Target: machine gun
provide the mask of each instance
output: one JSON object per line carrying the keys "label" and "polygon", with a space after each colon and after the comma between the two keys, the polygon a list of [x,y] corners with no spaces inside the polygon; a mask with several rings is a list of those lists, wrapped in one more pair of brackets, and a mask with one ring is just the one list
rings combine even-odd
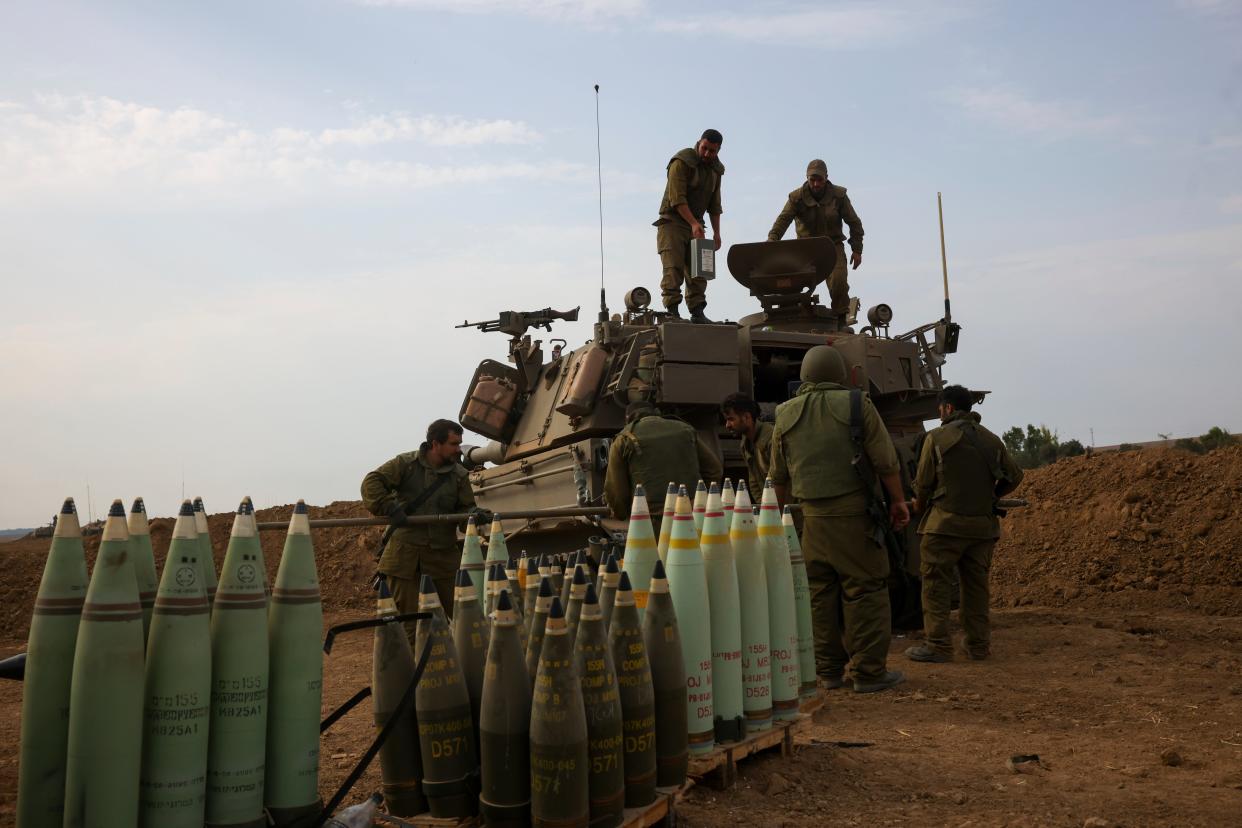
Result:
{"label": "machine gun", "polygon": [[552,321],[578,321],[580,306],[568,311],[558,311],[551,308],[525,312],[511,311],[501,311],[497,319],[475,322],[466,321],[454,327],[460,328],[474,327],[484,332],[503,332],[514,338],[521,337],[532,328],[543,328],[550,332]]}

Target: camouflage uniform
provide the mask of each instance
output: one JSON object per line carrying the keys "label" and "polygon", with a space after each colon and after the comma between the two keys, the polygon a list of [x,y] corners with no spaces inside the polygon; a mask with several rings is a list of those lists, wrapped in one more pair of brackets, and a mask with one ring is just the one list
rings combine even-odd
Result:
{"label": "camouflage uniform", "polygon": [[775,221],[768,235],[768,241],[778,241],[783,237],[791,222],[795,223],[797,238],[826,236],[834,242],[836,247],[836,261],[828,282],[832,311],[844,315],[849,309],[848,261],[844,249],[845,236],[842,230],[842,223],[848,224],[850,231],[849,244],[853,253],[862,253],[864,232],[862,224],[849,199],[846,188],[837,186],[827,181],[823,195],[817,198],[807,182],[789,194],[784,207]]}
{"label": "camouflage uniform", "polygon": [[[849,390],[832,382],[805,382],[795,397],[777,407],[769,474],[776,485],[789,485],[790,495],[802,504],[804,523],[803,547],[811,593],[817,672],[823,678],[840,678],[849,661],[853,680],[870,683],[884,677],[892,630],[887,583],[889,568],[887,553],[876,541],[874,523],[866,512],[868,500],[864,485],[851,464],[854,451],[849,432]],[[878,477],[898,471],[898,459],[889,434],[869,398],[863,397],[864,448]]]}
{"label": "camouflage uniform", "polygon": [[681,286],[685,284],[687,307],[692,311],[705,306],[706,279],[690,277],[689,250],[693,230],[676,209],[678,204],[686,204],[690,212],[702,223],[705,212],[711,215],[721,215],[721,178],[725,168],[717,158],[705,163],[692,147],[678,152],[668,163],[666,188],[659,209],[659,217],[653,224],[657,229],[657,251],[661,259],[662,271],[661,288],[664,307],[672,309],[679,305],[682,299]]}
{"label": "camouflage uniform", "polygon": [[747,468],[747,481],[752,501],[761,498],[770,463],[771,445],[774,426],[769,422],[756,421],[756,430],[753,444],[747,436],[741,437],[740,446],[741,453]]}
{"label": "camouflage uniform", "polygon": [[[451,524],[426,524],[397,528],[385,546],[377,569],[386,576],[399,613],[417,612],[419,585],[423,574],[431,576],[446,612],[451,614],[454,591],[454,579],[460,564],[460,550],[457,544],[457,527]],[[365,507],[376,516],[388,516],[396,504],[410,504],[435,482],[437,475],[451,475],[411,514],[462,513],[474,507],[475,501],[467,471],[459,462],[445,463],[435,469],[422,457],[421,450],[400,454],[366,475],[361,483],[361,494]],[[407,623],[406,628],[412,642],[414,624]]]}
{"label": "camouflage uniform", "polygon": [[972,412],[954,411],[943,425],[929,432],[923,443],[913,489],[923,510],[917,530],[921,537],[922,597],[926,646],[942,655],[953,655],[948,623],[952,596],[953,575],[956,568],[960,579],[960,618],[965,634],[966,653],[977,658],[987,657],[990,648],[989,597],[988,577],[993,549],[1001,530],[994,508],[996,499],[1014,490],[1024,475],[999,438],[981,425],[979,415]]}
{"label": "camouflage uniform", "polygon": [[617,519],[629,519],[635,484],[643,483],[653,517],[660,515],[669,482],[685,484],[690,491],[700,479],[717,482],[722,474],[722,467],[716,454],[698,435],[695,429],[683,421],[651,413],[631,421],[612,442],[609,452],[604,491],[606,503]]}

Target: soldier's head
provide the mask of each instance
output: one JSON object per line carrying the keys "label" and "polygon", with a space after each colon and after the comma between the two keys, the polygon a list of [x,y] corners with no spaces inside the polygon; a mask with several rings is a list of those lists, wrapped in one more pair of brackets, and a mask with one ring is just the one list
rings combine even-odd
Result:
{"label": "soldier's head", "polygon": [[717,130],[709,128],[703,132],[696,146],[696,150],[702,161],[710,162],[716,159],[719,153],[723,140],[722,134]]}
{"label": "soldier's head", "polygon": [[803,357],[800,374],[801,381],[814,383],[829,382],[844,385],[846,378],[845,363],[840,353],[830,345],[820,345],[809,349]]}
{"label": "soldier's head", "polygon": [[968,389],[960,385],[948,385],[941,389],[938,396],[938,402],[939,414],[942,420],[947,420],[955,411],[971,411],[974,403],[974,396]]}
{"label": "soldier's head", "polygon": [[757,403],[747,395],[735,392],[724,399],[721,406],[726,428],[732,433],[739,436],[753,437],[760,414],[760,409]]}
{"label": "soldier's head", "polygon": [[629,403],[626,409],[626,422],[630,423],[647,416],[659,415],[659,411],[649,400],[637,400]]}
{"label": "soldier's head", "polygon": [[806,174],[808,183],[813,193],[818,196],[824,192],[827,184],[827,170],[826,163],[820,159],[816,159],[811,161],[808,165]]}
{"label": "soldier's head", "polygon": [[426,436],[426,441],[419,447],[423,457],[434,467],[438,467],[446,462],[454,462],[460,458],[463,430],[459,424],[451,420],[439,419],[429,425]]}

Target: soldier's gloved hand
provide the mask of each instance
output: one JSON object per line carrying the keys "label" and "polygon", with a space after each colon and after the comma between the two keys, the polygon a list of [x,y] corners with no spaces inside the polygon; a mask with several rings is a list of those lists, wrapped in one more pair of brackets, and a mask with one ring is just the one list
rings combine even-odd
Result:
{"label": "soldier's gloved hand", "polygon": [[390,525],[398,528],[406,526],[406,521],[407,515],[405,511],[405,504],[398,502],[389,510],[388,516]]}
{"label": "soldier's gloved hand", "polygon": [[490,510],[478,506],[474,506],[468,511],[469,516],[474,518],[476,526],[480,527],[489,525],[493,519],[493,514]]}

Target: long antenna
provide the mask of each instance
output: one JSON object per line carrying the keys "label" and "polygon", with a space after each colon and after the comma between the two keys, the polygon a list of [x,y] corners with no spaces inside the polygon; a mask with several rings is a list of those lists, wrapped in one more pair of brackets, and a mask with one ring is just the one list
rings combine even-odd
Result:
{"label": "long antenna", "polygon": [[947,260],[945,241],[942,200],[941,193],[937,192],[937,199],[939,218],[940,241],[941,247],[945,313],[944,320],[947,324],[951,319],[950,300],[948,281]]}
{"label": "long antenna", "polygon": [[600,134],[599,93],[600,85],[594,84],[597,149],[597,178],[599,202],[600,267],[600,306],[599,319],[600,323],[608,321],[608,311],[606,301],[604,273],[604,229],[602,183],[602,158]]}

